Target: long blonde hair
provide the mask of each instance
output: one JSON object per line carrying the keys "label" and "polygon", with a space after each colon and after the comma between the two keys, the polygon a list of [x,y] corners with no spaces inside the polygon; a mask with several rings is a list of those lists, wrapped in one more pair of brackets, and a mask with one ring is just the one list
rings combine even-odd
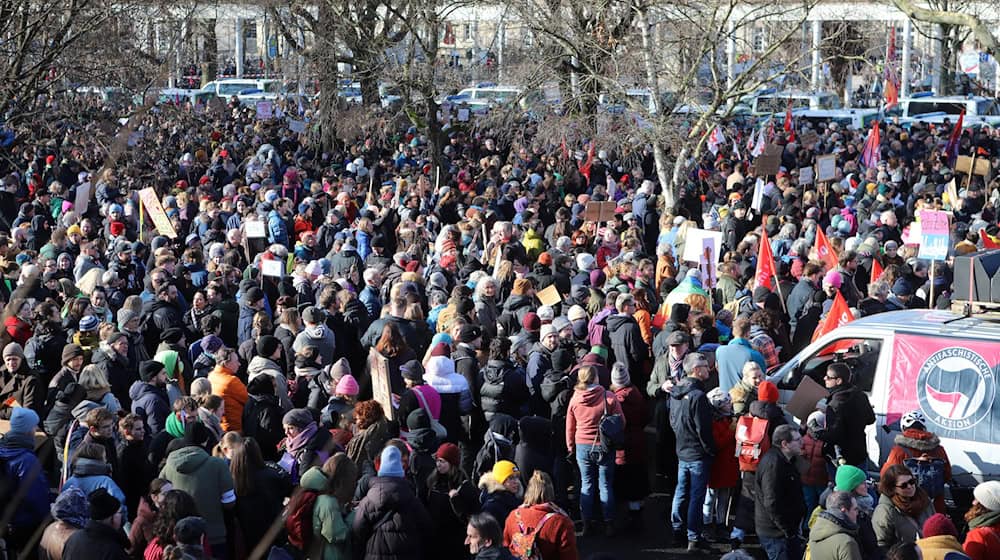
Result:
{"label": "long blonde hair", "polygon": [[586,390],[591,385],[596,382],[597,376],[596,368],[592,366],[583,366],[577,371],[578,380],[575,386],[575,390]]}

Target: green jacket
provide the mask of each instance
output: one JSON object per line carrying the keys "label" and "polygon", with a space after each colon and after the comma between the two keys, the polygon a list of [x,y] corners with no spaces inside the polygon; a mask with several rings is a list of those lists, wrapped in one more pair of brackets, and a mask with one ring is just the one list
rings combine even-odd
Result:
{"label": "green jacket", "polygon": [[165,465],[158,476],[170,481],[175,489],[183,490],[194,498],[200,515],[205,519],[207,526],[206,535],[209,544],[216,544],[226,541],[226,531],[223,513],[223,508],[235,503],[234,485],[230,470],[225,461],[219,458],[213,457],[201,448],[196,446],[188,446],[173,451],[168,457]]}
{"label": "green jacket", "polygon": [[[316,500],[313,509],[313,530],[317,547],[320,547],[318,560],[349,560],[353,557],[350,544],[350,528],[354,520],[345,515],[335,496],[327,494],[321,494]],[[320,492],[326,488],[327,478],[318,467],[311,467],[302,477],[300,482],[303,488]]]}
{"label": "green jacket", "polygon": [[859,544],[855,539],[856,529],[848,528],[843,522],[826,512],[822,512],[817,517],[811,529],[808,547],[810,559],[819,560],[863,560]]}

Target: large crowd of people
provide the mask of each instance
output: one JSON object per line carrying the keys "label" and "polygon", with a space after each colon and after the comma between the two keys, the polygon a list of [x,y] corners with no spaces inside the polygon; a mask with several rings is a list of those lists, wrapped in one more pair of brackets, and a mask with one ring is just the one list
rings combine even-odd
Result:
{"label": "large crowd of people", "polygon": [[[362,136],[327,154],[282,119],[261,120],[234,100],[223,108],[157,107],[130,129],[128,146],[118,160],[94,140],[96,129],[74,125],[21,128],[6,146],[0,195],[0,298],[3,302],[0,381],[3,538],[8,552],[48,559],[429,558],[568,559],[586,556],[588,541],[619,538],[624,559],[630,534],[662,535],[692,554],[720,552],[742,559],[753,542],[771,559],[1000,558],[1000,482],[982,483],[965,517],[948,517],[939,487],[926,487],[907,466],[907,458],[937,459],[949,481],[948,456],[921,412],[907,413],[876,488],[868,483],[865,427],[876,421],[871,404],[846,363],[831,363],[823,378],[830,395],[801,426],[788,417],[766,372],[807,345],[838,296],[859,316],[910,308],[947,305],[952,277],[946,261],[921,261],[905,229],[926,208],[952,212],[951,254],[968,254],[997,232],[997,185],[974,176],[951,197],[942,197],[953,172],[950,126],[884,124],[875,162],[861,155],[867,132],[821,125],[813,144],[802,146],[780,129],[770,141],[781,148],[781,172],[758,178],[739,139],[697,159],[669,207],[649,149],[611,154],[596,138],[571,147],[535,142],[532,122],[524,122],[526,144],[455,122],[438,154],[416,128],[389,131],[390,146]],[[692,228],[721,231],[717,270],[681,259]],[[998,155],[996,131],[965,130],[954,147],[960,154]],[[824,154],[837,155],[837,178],[815,186],[798,175]],[[673,494],[668,516],[651,527],[643,508],[653,489]],[[774,254],[774,290],[755,282],[762,239]],[[614,202],[614,216],[597,223],[589,202]],[[816,254],[819,231],[835,250],[835,264]]]}

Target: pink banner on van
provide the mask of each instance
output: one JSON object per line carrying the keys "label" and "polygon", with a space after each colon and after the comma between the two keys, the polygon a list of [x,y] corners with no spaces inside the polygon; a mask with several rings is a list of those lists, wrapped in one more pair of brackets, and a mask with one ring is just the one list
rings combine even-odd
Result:
{"label": "pink banner on van", "polygon": [[947,437],[962,433],[962,438],[985,442],[1000,439],[993,435],[993,425],[1000,427],[1000,418],[994,419],[995,414],[1000,415],[1000,407],[993,407],[996,394],[996,369],[1000,361],[1000,345],[994,342],[909,335],[900,335],[895,338],[893,368],[891,372],[886,422],[894,422],[903,414],[912,410],[921,410],[929,421],[928,430]]}

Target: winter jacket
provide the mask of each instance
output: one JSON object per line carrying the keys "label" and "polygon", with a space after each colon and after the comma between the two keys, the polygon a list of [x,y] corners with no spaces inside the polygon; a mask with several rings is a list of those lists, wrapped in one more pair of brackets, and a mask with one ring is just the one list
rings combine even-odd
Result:
{"label": "winter jacket", "polygon": [[773,446],[760,458],[754,484],[755,496],[754,520],[758,535],[776,538],[787,538],[798,534],[801,523],[806,514],[804,497],[801,486],[801,479],[795,462],[786,458],[779,448]]}
{"label": "winter jacket", "polygon": [[241,422],[244,437],[252,437],[259,443],[264,460],[275,461],[281,456],[278,445],[284,437],[284,432],[282,422],[284,411],[278,403],[277,397],[273,394],[249,394],[248,399],[244,406]]}
{"label": "winter jacket", "polygon": [[293,405],[289,397],[288,388],[288,381],[281,368],[277,363],[270,359],[259,355],[253,357],[249,363],[247,369],[248,383],[253,381],[257,377],[261,375],[268,375],[275,379],[275,393],[278,399],[280,405],[284,411],[292,410]]}
{"label": "winter jacket", "polygon": [[431,357],[427,364],[424,377],[424,381],[438,392],[441,398],[441,411],[439,421],[447,430],[447,441],[457,443],[464,440],[467,436],[461,418],[472,410],[473,402],[470,389],[465,378],[454,371],[454,364],[450,358],[440,357]]}
{"label": "winter jacket", "polygon": [[167,392],[165,387],[159,387],[140,381],[136,381],[129,390],[129,396],[132,400],[131,411],[144,419],[150,434],[155,434],[165,429],[167,417],[171,411]]}
{"label": "winter jacket", "polygon": [[840,447],[844,459],[851,465],[863,465],[868,456],[866,445],[865,427],[875,422],[875,415],[867,394],[853,385],[841,385],[831,390],[826,414],[828,426],[823,430],[816,431],[815,435],[825,442]]}
{"label": "winter jacket", "polygon": [[817,487],[826,486],[829,480],[829,476],[826,467],[828,463],[824,453],[824,443],[812,437],[809,433],[803,435],[802,452],[802,457],[808,464],[807,468],[802,474],[802,483],[807,486],[815,486]]}
{"label": "winter jacket", "polygon": [[[0,369],[0,402],[5,402],[11,399],[17,402],[20,406],[32,409],[42,417],[45,401],[45,385],[37,374],[29,370],[26,361],[22,359],[22,364],[16,372],[11,373],[4,364]],[[0,419],[9,420],[13,407],[1,407],[0,412]]]}
{"label": "winter jacket", "polygon": [[479,481],[481,510],[482,513],[489,513],[496,519],[506,519],[511,512],[522,504],[522,499],[505,488],[502,483],[497,482],[491,472],[486,472],[481,476]]}
{"label": "winter jacket", "polygon": [[247,306],[245,301],[241,300],[239,304],[239,309],[237,327],[237,343],[241,345],[245,342],[253,338],[253,318],[257,310]]}
{"label": "winter jacket", "polygon": [[599,425],[601,418],[605,413],[622,415],[621,404],[615,395],[598,385],[592,385],[584,390],[576,389],[571,399],[567,413],[565,430],[567,449],[574,449],[577,444],[593,445],[599,438]]}
{"label": "winter jacket", "polygon": [[81,529],[63,521],[56,520],[47,526],[42,535],[38,546],[39,552],[38,556],[39,560],[61,560],[66,543],[71,536]]}
{"label": "winter jacket", "polygon": [[[955,536],[946,534],[922,538],[916,541],[917,545],[921,552],[923,560],[968,560],[971,558],[965,552],[961,544]],[[1000,538],[996,542],[1000,545]],[[995,553],[1000,552],[1000,550],[994,550]]]}
{"label": "winter jacket", "polygon": [[279,463],[291,475],[293,483],[297,484],[302,473],[314,466],[322,466],[329,457],[341,450],[328,430],[317,429],[313,436],[308,440],[304,446],[293,454],[286,449]]}
{"label": "winter jacket", "polygon": [[640,371],[650,354],[649,347],[643,338],[639,325],[635,318],[626,314],[615,314],[608,317],[606,323],[611,342],[611,347],[613,359],[609,358],[608,364],[619,362],[626,364],[628,371],[635,375]]}
{"label": "winter jacket", "polygon": [[480,392],[482,407],[486,420],[490,420],[494,414],[501,413],[508,414],[516,418],[525,415],[528,411],[528,405],[530,394],[525,379],[525,373],[523,369],[516,367],[508,360],[489,360],[481,372],[482,381],[480,385]]}
{"label": "winter jacket", "polygon": [[894,441],[895,445],[891,449],[887,458],[880,469],[880,475],[883,476],[890,465],[903,464],[905,460],[911,458],[919,458],[926,454],[931,458],[936,458],[944,460],[944,482],[949,482],[952,477],[951,467],[946,450],[940,444],[940,439],[934,434],[928,431],[910,428],[895,437]]}
{"label": "winter jacket", "polygon": [[427,537],[433,530],[433,524],[424,506],[419,501],[410,484],[404,478],[390,477],[377,477],[372,483],[369,491],[357,506],[353,523],[353,534],[357,539],[358,547],[364,545],[364,557],[369,560],[400,560],[424,558],[429,544]]}
{"label": "winter jacket", "polygon": [[93,459],[77,458],[73,466],[73,476],[69,477],[63,485],[64,489],[68,487],[78,487],[85,495],[89,495],[99,488],[103,488],[122,503],[122,515],[128,514],[125,506],[126,498],[119,486],[115,483],[109,475],[111,470],[107,464]]}
{"label": "winter jacket", "polygon": [[736,455],[736,423],[732,417],[718,417],[713,419],[712,426],[712,435],[718,452],[711,464],[708,484],[709,488],[735,488],[740,478],[738,457]]}
{"label": "winter jacket", "polygon": [[49,513],[49,487],[43,466],[34,452],[35,440],[33,434],[19,434],[7,433],[0,442],[0,459],[6,467],[6,474],[16,481],[15,488],[19,489],[27,487],[23,500],[13,513],[10,523],[14,529],[35,529]]}
{"label": "winter jacket", "polygon": [[212,394],[223,397],[225,405],[223,417],[221,423],[224,431],[241,431],[243,411],[245,405],[249,398],[246,386],[231,372],[219,364],[208,376],[212,389]]}
{"label": "winter jacket", "polygon": [[62,560],[129,560],[126,550],[130,545],[123,532],[98,521],[91,520],[83,530],[77,531],[69,538],[63,550]]}
{"label": "winter jacket", "polygon": [[268,529],[272,522],[282,514],[284,499],[290,496],[293,489],[291,480],[284,471],[272,464],[266,464],[250,473],[248,493],[237,496],[236,513],[248,552],[252,549]]}
{"label": "winter jacket", "polygon": [[50,378],[61,368],[61,352],[67,342],[66,333],[61,329],[52,331],[37,332],[29,339],[24,347],[24,353],[29,369],[38,373],[44,372],[44,378]]}
{"label": "winter jacket", "polygon": [[[922,536],[923,523],[935,512],[932,501],[927,507],[916,519],[905,514],[894,505],[890,497],[881,494],[872,517],[872,525],[876,535],[878,546],[884,550],[900,542],[913,542]],[[923,491],[918,488],[918,492]]]}
{"label": "winter jacket", "polygon": [[336,339],[333,331],[324,324],[319,324],[305,329],[298,333],[292,346],[293,352],[298,353],[307,346],[313,346],[318,350],[324,364],[333,364],[335,360]]}
{"label": "winter jacket", "polygon": [[319,468],[315,467],[304,473],[301,480],[302,488],[319,494],[313,504],[312,521],[313,542],[308,551],[315,555],[309,557],[317,560],[350,560],[350,524],[353,520],[353,514],[346,516],[335,496],[324,493],[328,480]]}
{"label": "winter jacket", "polygon": [[391,315],[377,320],[370,324],[361,339],[362,344],[366,349],[375,346],[382,334],[385,325],[389,322],[395,323],[403,337],[414,352],[418,355],[422,355],[426,350],[430,342],[429,332],[426,328],[426,324],[422,327],[411,321]]}
{"label": "winter jacket", "polygon": [[506,414],[497,414],[492,419],[489,426],[483,437],[484,443],[477,453],[474,463],[473,475],[478,476],[490,471],[497,462],[503,460],[514,461],[516,457],[515,441],[519,432],[519,426],[517,420]]}
{"label": "winter jacket", "polygon": [[129,535],[129,539],[132,544],[131,549],[132,557],[141,558],[148,544],[154,537],[154,525],[159,513],[150,502],[147,497],[143,496],[139,503],[137,515],[130,528]]}
{"label": "winter jacket", "polygon": [[328,257],[330,261],[331,273],[334,278],[347,278],[356,286],[362,278],[362,274],[365,268],[363,259],[355,249],[347,249],[342,247],[340,251],[333,255]]}
{"label": "winter jacket", "polygon": [[855,538],[857,527],[851,525],[848,521],[839,519],[825,511],[820,513],[811,529],[808,543],[811,558],[827,560],[862,560],[862,553],[859,545]]}
{"label": "winter jacket", "polygon": [[[503,538],[504,546],[510,547],[515,535],[522,532],[535,531],[535,547],[540,558],[547,560],[575,560],[579,557],[577,547],[575,530],[571,518],[557,506],[551,503],[517,507],[507,518],[504,525]],[[550,513],[554,513],[543,523],[539,529],[542,519]],[[522,525],[527,531],[521,530]]]}
{"label": "winter jacket", "polygon": [[993,522],[995,523],[972,528],[967,534],[963,546],[965,553],[973,560],[987,560],[1000,558],[1000,522]]}
{"label": "winter jacket", "polygon": [[526,369],[526,379],[530,395],[529,408],[533,414],[546,414],[544,403],[549,399],[544,399],[541,393],[541,385],[546,377],[553,369],[553,351],[549,349],[540,342],[535,342],[529,353]]}
{"label": "winter jacket", "polygon": [[742,369],[747,362],[754,361],[761,366],[762,371],[766,371],[766,363],[759,351],[753,349],[748,339],[743,338],[733,338],[728,344],[718,347],[715,352],[716,359],[719,375],[719,387],[724,391],[729,392],[742,378]]}
{"label": "winter jacket", "polygon": [[232,476],[225,460],[211,456],[198,446],[188,446],[173,451],[167,458],[166,464],[160,472],[159,477],[170,481],[175,489],[183,490],[194,497],[200,516],[204,518],[207,524],[206,537],[210,543],[220,543],[225,540],[226,530],[223,515],[223,504],[231,504],[235,499]]}
{"label": "winter jacket", "polygon": [[616,451],[616,464],[620,465],[631,464],[643,465],[646,460],[646,436],[644,430],[648,423],[647,404],[637,387],[633,385],[617,389],[614,393],[619,402],[625,421],[625,433],[624,448]]}
{"label": "winter jacket", "polygon": [[176,304],[160,300],[154,300],[145,304],[142,311],[141,322],[147,351],[150,355],[155,354],[155,348],[159,344],[162,333],[171,328],[184,328],[184,323],[182,311]]}
{"label": "winter jacket", "polygon": [[112,392],[118,400],[124,406],[131,408],[131,399],[129,395],[130,388],[138,379],[135,366],[130,368],[127,356],[122,356],[110,348],[101,348],[93,353],[92,363],[103,371],[110,384]]}
{"label": "winter jacket", "polygon": [[814,293],[820,289],[807,277],[802,277],[792,290],[788,297],[786,305],[789,318],[789,325],[790,331],[794,334],[796,329],[798,320],[804,311],[809,305],[812,300]]}
{"label": "winter jacket", "polygon": [[679,460],[691,462],[709,460],[717,454],[712,434],[712,408],[707,398],[703,382],[693,377],[685,377],[674,386],[667,401],[670,425],[676,436],[676,449]]}
{"label": "winter jacket", "polygon": [[551,477],[555,458],[552,442],[553,436],[553,427],[550,420],[538,416],[524,416],[518,421],[519,435],[519,440],[515,448],[515,461],[522,476],[525,480],[529,480],[536,469],[548,473]]}
{"label": "winter jacket", "polygon": [[757,389],[745,382],[741,379],[736,385],[729,390],[730,396],[733,402],[733,413],[738,416],[748,414],[750,405],[757,400]]}
{"label": "winter jacket", "polygon": [[[437,476],[427,484],[424,499],[429,515],[435,521],[434,548],[438,559],[466,559],[468,551],[464,544],[466,521],[471,514],[480,511],[479,496],[473,484],[463,475],[454,481],[448,476]],[[454,496],[448,495],[452,489],[459,492]]]}

